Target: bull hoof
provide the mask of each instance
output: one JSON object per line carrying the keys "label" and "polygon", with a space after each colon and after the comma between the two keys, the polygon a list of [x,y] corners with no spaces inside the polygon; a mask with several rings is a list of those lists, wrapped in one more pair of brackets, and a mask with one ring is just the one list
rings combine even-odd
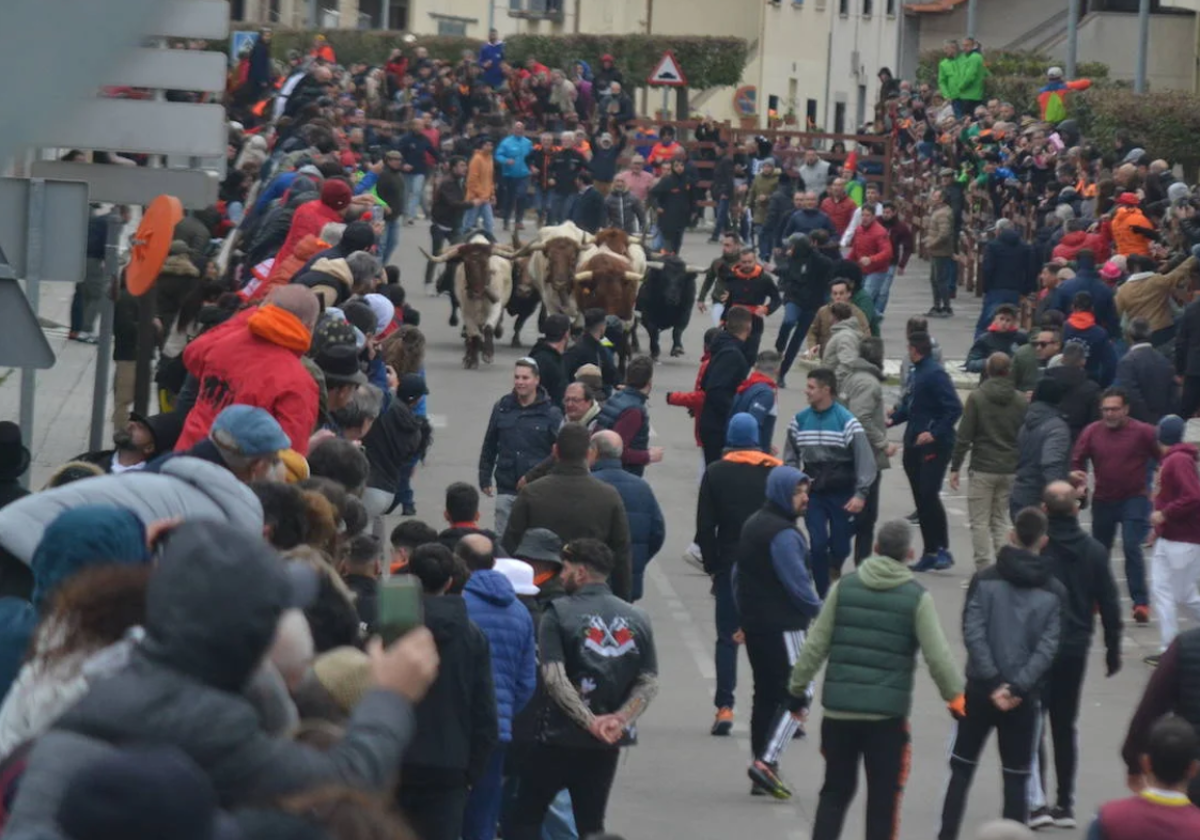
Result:
{"label": "bull hoof", "polygon": [[483,350],[482,354],[484,363],[492,364],[494,357],[494,332],[492,328],[485,326],[483,330]]}
{"label": "bull hoof", "polygon": [[684,355],[684,351],[683,347],[679,345],[674,345],[670,353],[671,357],[680,357]]}
{"label": "bull hoof", "polygon": [[452,312],[449,319],[449,325],[452,327],[458,326],[460,321],[456,312]]}
{"label": "bull hoof", "polygon": [[519,334],[514,333],[510,342],[510,346],[514,348],[522,348],[523,345],[520,339]]}
{"label": "bull hoof", "polygon": [[656,348],[651,350],[650,355],[651,359],[656,362],[660,359],[660,350]]}
{"label": "bull hoof", "polygon": [[496,339],[501,339],[504,333],[504,329],[502,324],[498,324],[494,331],[494,335]]}

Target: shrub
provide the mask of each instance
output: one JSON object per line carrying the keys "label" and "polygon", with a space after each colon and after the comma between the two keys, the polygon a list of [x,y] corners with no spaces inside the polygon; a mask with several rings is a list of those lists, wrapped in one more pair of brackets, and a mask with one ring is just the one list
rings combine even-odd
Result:
{"label": "shrub", "polygon": [[1123,129],[1154,157],[1182,164],[1189,177],[1194,177],[1200,165],[1200,145],[1195,142],[1200,133],[1200,96],[1182,91],[1153,91],[1140,95],[1126,87],[1113,87],[1102,90],[1088,91],[1080,95],[1078,118],[1084,134],[1101,148],[1111,148],[1116,130]]}
{"label": "shrub", "polygon": [[[1043,86],[1047,68],[1055,64],[1054,60],[1042,54],[1029,51],[1005,51],[985,49],[983,53],[986,66],[990,74],[987,83],[988,96],[1002,96],[998,93],[992,94],[992,86],[1000,79],[1011,77],[1023,77],[1038,81],[1038,87]],[[919,58],[917,73],[918,82],[936,85],[938,65],[944,53],[936,49],[924,51]],[[1097,62],[1084,62],[1077,65],[1077,76],[1093,79],[1108,79],[1109,71],[1107,65]]]}
{"label": "shrub", "polygon": [[[548,67],[565,69],[574,61],[583,59],[595,70],[602,54],[613,54],[630,87],[638,87],[650,73],[665,49],[673,50],[692,88],[698,90],[713,87],[735,85],[739,82],[749,54],[749,47],[745,39],[730,37],[694,37],[631,35],[594,35],[588,34],[554,35],[518,34],[506,38],[507,56],[514,64],[532,56]],[[476,39],[454,36],[419,36],[412,45],[403,44],[399,32],[375,30],[323,30],[342,65],[361,60],[373,64],[384,63],[393,47],[403,47],[408,56],[416,46],[425,46],[433,58],[457,63],[465,49],[477,53],[481,42]],[[273,37],[272,56],[281,59],[288,49],[308,50],[316,30],[276,30]]]}

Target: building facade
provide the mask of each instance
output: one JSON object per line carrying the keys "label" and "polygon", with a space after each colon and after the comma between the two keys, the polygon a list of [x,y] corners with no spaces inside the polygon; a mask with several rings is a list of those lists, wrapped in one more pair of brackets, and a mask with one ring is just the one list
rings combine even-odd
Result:
{"label": "building facade", "polygon": [[875,107],[880,91],[878,72],[884,67],[899,77],[901,58],[900,54],[903,17],[900,0],[828,0],[832,5],[828,66],[829,105],[823,123],[827,131],[852,134],[873,121]]}

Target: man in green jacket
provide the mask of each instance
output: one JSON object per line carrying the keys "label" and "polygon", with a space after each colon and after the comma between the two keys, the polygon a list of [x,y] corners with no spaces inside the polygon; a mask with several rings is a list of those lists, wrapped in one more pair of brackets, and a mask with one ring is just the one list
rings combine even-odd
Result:
{"label": "man in green jacket", "polygon": [[958,97],[958,60],[960,53],[959,43],[952,39],[947,41],[944,46],[944,57],[939,61],[938,70],[938,89],[945,102],[951,102]]}
{"label": "man in green jacket", "polygon": [[972,115],[977,107],[982,104],[984,97],[984,82],[987,72],[981,52],[981,44],[971,36],[963,40],[963,51],[956,60],[957,68],[956,80],[957,84],[957,92],[953,103],[956,116],[960,117]]}
{"label": "man in green jacket", "polygon": [[1025,395],[1016,389],[1013,378],[1013,360],[1004,352],[994,352],[987,360],[984,371],[985,379],[967,398],[951,458],[949,484],[956,493],[959,488],[959,473],[968,451],[971,455],[967,501],[975,566],[978,571],[993,563],[997,552],[1008,542],[1009,522],[1009,503],[1019,457],[1017,441],[1029,405]]}
{"label": "man in green jacket", "polygon": [[908,719],[911,710],[916,651],[920,649],[940,693],[955,715],[961,715],[964,703],[961,671],[944,637],[931,595],[914,579],[906,564],[914,558],[911,527],[903,520],[890,520],[879,529],[875,552],[857,571],[842,577],[828,593],[824,606],[811,627],[790,679],[789,692],[807,707],[810,682],[828,657],[822,696],[821,750],[826,760],[826,772],[811,836],[825,840],[839,837],[857,783],[859,755],[866,767],[868,794],[865,837],[869,840],[894,837],[898,821],[901,796],[909,768],[911,748]]}

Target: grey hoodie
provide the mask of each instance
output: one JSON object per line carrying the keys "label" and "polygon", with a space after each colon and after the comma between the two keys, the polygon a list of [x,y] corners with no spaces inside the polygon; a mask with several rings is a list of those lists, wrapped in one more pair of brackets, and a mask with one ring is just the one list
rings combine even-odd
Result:
{"label": "grey hoodie", "polygon": [[859,421],[875,454],[877,470],[890,468],[890,460],[886,452],[888,441],[882,383],[885,378],[881,370],[870,362],[860,357],[850,363],[847,375],[838,379],[839,399]]}

